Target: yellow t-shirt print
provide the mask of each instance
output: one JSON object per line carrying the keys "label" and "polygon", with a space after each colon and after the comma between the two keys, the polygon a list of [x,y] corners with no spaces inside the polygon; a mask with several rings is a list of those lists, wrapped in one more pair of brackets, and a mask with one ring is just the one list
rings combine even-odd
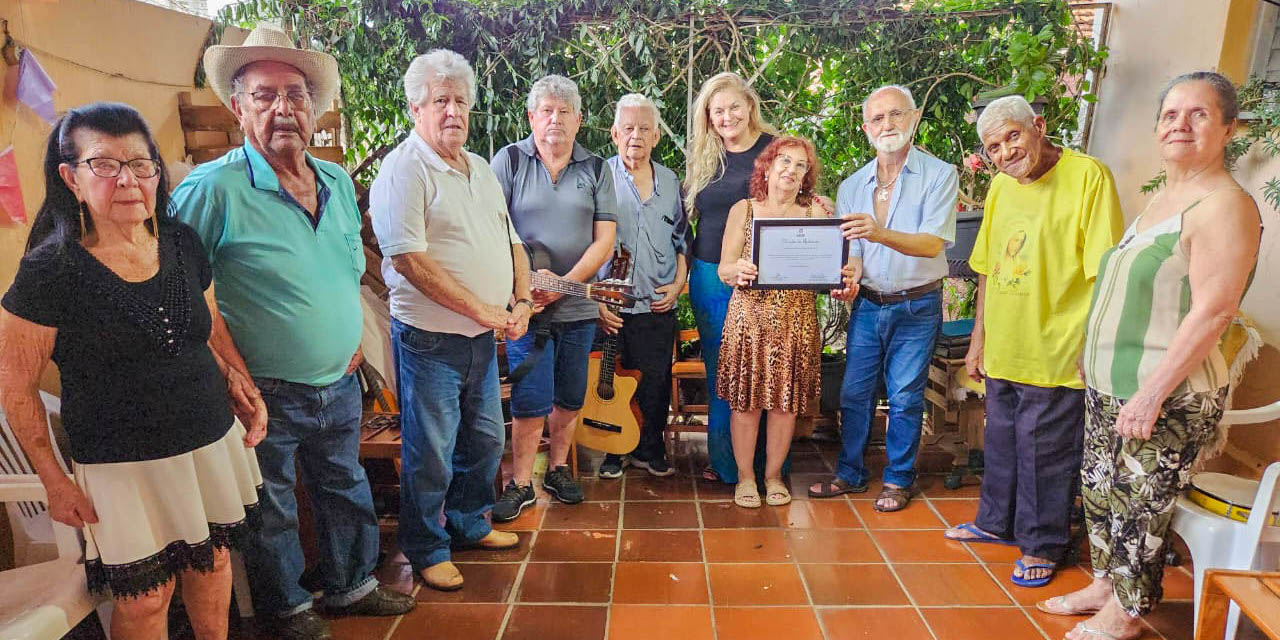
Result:
{"label": "yellow t-shirt print", "polygon": [[1035,247],[1028,247],[1029,236],[1026,229],[1020,226],[1009,233],[1004,244],[1005,248],[1002,254],[997,258],[993,267],[990,282],[1004,293],[1015,295],[1027,295],[1023,284],[1032,271],[1027,256],[1034,253]]}

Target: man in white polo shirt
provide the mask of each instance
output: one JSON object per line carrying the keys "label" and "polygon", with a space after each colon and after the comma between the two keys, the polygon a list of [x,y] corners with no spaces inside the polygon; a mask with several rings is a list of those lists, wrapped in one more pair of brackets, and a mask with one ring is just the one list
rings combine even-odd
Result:
{"label": "man in white polo shirt", "polygon": [[493,480],[497,475],[505,438],[493,330],[502,330],[510,341],[525,334],[532,311],[528,258],[508,218],[502,190],[491,168],[481,157],[462,149],[468,134],[469,110],[475,102],[475,76],[468,62],[455,52],[437,49],[414,59],[404,77],[405,91],[416,127],[385,159],[371,188],[370,212],[384,257],[382,270],[391,294],[392,335],[396,364],[403,436],[399,546],[429,587],[442,590],[461,589],[464,577],[450,560],[450,548],[507,549],[519,544],[515,534],[493,530],[487,517],[494,503]]}

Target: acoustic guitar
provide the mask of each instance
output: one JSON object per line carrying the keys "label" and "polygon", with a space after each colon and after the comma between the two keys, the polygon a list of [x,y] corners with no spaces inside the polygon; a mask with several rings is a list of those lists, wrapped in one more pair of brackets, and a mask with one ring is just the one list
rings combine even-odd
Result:
{"label": "acoustic guitar", "polygon": [[[575,435],[578,444],[607,453],[621,455],[630,453],[638,445],[643,417],[634,398],[641,374],[637,371],[618,368],[619,334],[607,335],[602,351],[592,352],[588,365],[588,387]],[[611,264],[608,282],[629,282],[630,254],[621,248]],[[630,305],[621,305],[605,302],[617,314],[620,306],[634,306],[635,298],[631,296]]]}

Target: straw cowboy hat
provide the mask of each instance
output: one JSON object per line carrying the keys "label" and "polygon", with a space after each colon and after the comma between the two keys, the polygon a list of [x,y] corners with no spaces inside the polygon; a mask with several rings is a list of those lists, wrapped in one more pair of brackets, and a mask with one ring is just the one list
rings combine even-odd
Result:
{"label": "straw cowboy hat", "polygon": [[339,91],[340,79],[336,58],[326,53],[296,48],[291,38],[278,26],[260,22],[240,46],[217,45],[208,47],[203,57],[204,68],[211,87],[222,102],[231,110],[231,80],[239,69],[248,64],[261,61],[275,61],[290,65],[300,70],[310,83],[314,94],[315,112],[319,114],[328,111]]}

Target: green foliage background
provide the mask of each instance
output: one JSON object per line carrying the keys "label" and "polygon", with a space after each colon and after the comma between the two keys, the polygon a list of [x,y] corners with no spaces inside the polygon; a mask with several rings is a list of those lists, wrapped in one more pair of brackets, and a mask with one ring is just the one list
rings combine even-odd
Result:
{"label": "green foliage background", "polygon": [[[1045,99],[1050,133],[1072,147],[1080,107],[1094,99],[1085,72],[1100,68],[1106,54],[1076,29],[1066,0],[249,0],[223,9],[221,22],[249,28],[261,20],[277,21],[293,32],[302,46],[330,52],[337,58],[342,76],[343,113],[348,124],[347,159],[350,167],[398,140],[411,126],[401,80],[412,58],[437,46],[456,50],[471,62],[477,73],[478,94],[467,148],[486,156],[529,134],[524,98],[534,81],[550,72],[575,79],[584,101],[584,124],[578,139],[587,148],[607,156],[615,153],[608,132],[616,99],[629,92],[644,93],[659,105],[665,133],[654,158],[683,176],[689,106],[703,81],[728,69],[749,79],[761,95],[766,119],[782,130],[814,139],[823,169],[819,192],[833,197],[839,182],[875,155],[861,129],[860,103],[872,89],[888,83],[908,85],[924,113],[915,142],[943,160],[958,164],[979,145],[969,116],[974,95],[997,88]],[[825,347],[842,351],[847,305],[831,305],[823,296],[819,305]],[[963,191],[980,202],[990,176],[961,171]],[[694,326],[687,298],[682,296],[679,312],[681,328]],[[367,170],[355,178],[367,182],[375,173]]]}
{"label": "green foliage background", "polygon": [[939,157],[957,164],[977,146],[977,136],[965,118],[975,93],[1007,85],[1031,97],[1046,96],[1049,127],[1064,137],[1074,129],[1081,99],[1091,100],[1088,83],[1060,81],[1099,66],[1103,57],[1073,25],[1065,0],[435,0],[249,0],[223,9],[224,22],[249,27],[264,18],[285,24],[305,46],[334,53],[340,64],[349,130],[348,159],[352,164],[393,141],[410,126],[400,79],[411,58],[432,48],[446,47],[462,53],[477,69],[478,97],[467,147],[485,156],[529,134],[524,99],[533,81],[548,72],[568,75],[580,85],[586,119],[578,141],[607,156],[613,153],[608,134],[615,99],[632,90],[657,100],[667,129],[655,157],[683,175],[687,106],[705,78],[727,69],[751,78],[762,96],[767,119],[783,130],[815,139],[824,168],[821,191],[833,195],[836,184],[873,155],[861,129],[860,102],[871,89],[889,82],[909,85],[924,111],[917,142]]}

